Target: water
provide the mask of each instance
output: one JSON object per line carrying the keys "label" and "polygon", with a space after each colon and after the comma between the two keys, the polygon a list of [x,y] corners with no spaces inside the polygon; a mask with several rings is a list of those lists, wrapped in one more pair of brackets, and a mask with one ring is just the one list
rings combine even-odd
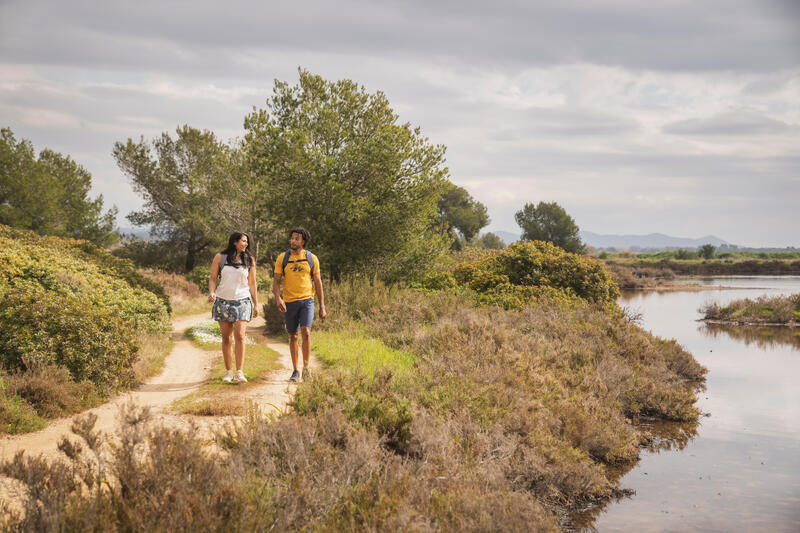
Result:
{"label": "water", "polygon": [[[725,304],[735,299],[800,292],[800,276],[783,277],[725,277],[692,279],[692,283],[739,288],[696,292],[639,292],[623,295],[619,303],[642,313],[642,327],[661,337],[674,338],[708,368],[706,391],[700,393],[698,405],[703,415],[697,428],[684,428],[690,439],[666,440],[667,445],[643,454],[641,460],[621,478],[620,487],[635,491],[634,495],[582,514],[594,521],[586,527],[600,531],[745,531],[800,532],[800,328],[753,328],[709,326],[697,321],[701,314],[696,310],[710,301]],[[678,424],[668,424],[664,435],[679,428]],[[586,524],[586,520],[577,519],[576,524]]]}

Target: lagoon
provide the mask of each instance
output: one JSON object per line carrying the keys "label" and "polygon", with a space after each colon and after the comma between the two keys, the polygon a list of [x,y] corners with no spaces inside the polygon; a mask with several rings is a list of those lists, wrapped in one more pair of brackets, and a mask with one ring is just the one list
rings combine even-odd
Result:
{"label": "lagoon", "polygon": [[738,277],[693,278],[685,282],[715,287],[700,292],[673,292],[641,291],[622,294],[619,304],[641,314],[641,326],[663,338],[674,338],[708,368],[707,389],[699,394],[700,422],[696,428],[677,424],[658,424],[642,421],[658,437],[649,451],[643,451],[639,462],[622,476],[619,487],[634,491],[616,501],[574,514],[566,529],[608,531],[800,531],[800,328],[756,328],[711,326],[699,321],[698,308],[713,301],[723,305],[735,299],[800,293],[800,276]]}

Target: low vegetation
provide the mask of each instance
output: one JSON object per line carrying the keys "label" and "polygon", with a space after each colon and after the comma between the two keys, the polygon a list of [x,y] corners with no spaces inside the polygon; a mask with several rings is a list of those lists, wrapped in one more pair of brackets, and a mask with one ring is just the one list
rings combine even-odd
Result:
{"label": "low vegetation", "polygon": [[720,306],[715,303],[708,304],[699,310],[703,315],[704,320],[729,323],[752,324],[774,324],[797,325],[800,321],[800,293],[792,295],[771,297],[765,296],[754,299],[742,299],[736,300],[724,306]]}
{"label": "low vegetation", "polygon": [[[114,257],[86,241],[40,236],[32,232],[0,226],[0,294],[4,304],[0,312],[0,379],[2,432],[17,432],[33,429],[38,425],[17,420],[18,415],[26,419],[31,412],[44,419],[67,415],[89,407],[108,395],[131,386],[138,378],[136,365],[140,352],[140,343],[155,337],[164,340],[169,326],[169,301],[160,286],[140,275],[129,262]],[[139,367],[141,375],[147,375],[147,369]]]}
{"label": "low vegetation", "polygon": [[[95,438],[89,424],[77,424],[77,434],[89,434],[79,454],[73,445],[62,445],[70,457],[59,466],[46,468],[34,459],[19,457],[0,466],[0,472],[25,481],[31,496],[24,515],[11,518],[7,526],[30,531],[47,522],[92,529],[164,529],[176,524],[199,529],[300,529],[310,527],[320,531],[363,530],[483,530],[556,531],[557,517],[573,507],[614,495],[616,480],[607,466],[633,461],[652,437],[631,422],[639,416],[696,421],[695,394],[706,371],[675,343],[654,338],[604,303],[575,298],[538,297],[520,311],[476,304],[472,290],[419,291],[362,280],[349,280],[328,287],[330,318],[314,335],[314,351],[327,368],[297,387],[292,413],[273,419],[252,412],[217,436],[222,455],[213,457],[196,434],[150,425],[145,414],[134,411],[123,417],[122,444],[114,447]],[[106,446],[119,466],[101,473],[91,450]],[[69,472],[79,472],[83,483],[72,482]],[[156,486],[164,498],[147,497]]]}

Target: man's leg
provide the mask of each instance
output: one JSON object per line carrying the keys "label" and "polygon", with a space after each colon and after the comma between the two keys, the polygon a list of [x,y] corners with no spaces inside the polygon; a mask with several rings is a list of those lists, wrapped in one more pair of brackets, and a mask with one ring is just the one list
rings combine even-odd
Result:
{"label": "man's leg", "polygon": [[290,342],[289,344],[290,348],[290,352],[294,371],[297,371],[298,367],[298,340],[299,334],[296,332],[290,334]]}
{"label": "man's leg", "polygon": [[298,350],[299,306],[299,302],[287,302],[284,317],[286,328],[290,336],[289,346],[293,367],[293,372],[290,381],[295,381],[299,378],[298,365]]}
{"label": "man's leg", "polygon": [[310,339],[311,327],[307,326],[301,326],[302,343],[303,365],[304,369],[307,369],[309,367],[310,355]]}

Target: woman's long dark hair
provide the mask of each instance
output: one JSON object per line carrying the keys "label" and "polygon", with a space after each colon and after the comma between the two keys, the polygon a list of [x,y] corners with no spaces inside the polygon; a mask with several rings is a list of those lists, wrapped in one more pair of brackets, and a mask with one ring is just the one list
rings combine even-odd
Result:
{"label": "woman's long dark hair", "polygon": [[[227,255],[225,264],[238,267],[239,266],[243,266],[248,269],[252,266],[252,256],[250,250],[250,246],[251,240],[248,234],[240,232],[234,232],[230,235],[227,247],[221,253]],[[240,257],[240,263],[236,264],[233,263],[233,259],[237,252],[235,245],[243,236],[247,238],[248,243],[247,247]],[[223,265],[219,268],[221,269]]]}

